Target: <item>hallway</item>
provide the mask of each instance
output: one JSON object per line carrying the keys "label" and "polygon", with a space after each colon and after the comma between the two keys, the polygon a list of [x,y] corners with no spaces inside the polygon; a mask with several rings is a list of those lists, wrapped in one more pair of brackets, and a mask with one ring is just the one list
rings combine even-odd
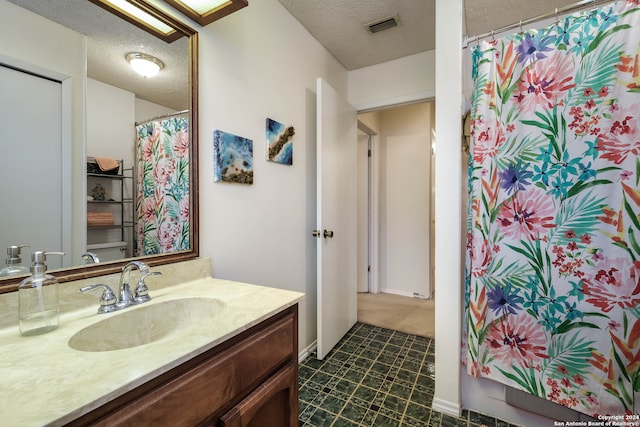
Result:
{"label": "hallway", "polygon": [[435,338],[434,329],[434,311],[435,301],[431,299],[420,299],[382,293],[375,294],[367,293],[358,293],[358,322],[428,338]]}

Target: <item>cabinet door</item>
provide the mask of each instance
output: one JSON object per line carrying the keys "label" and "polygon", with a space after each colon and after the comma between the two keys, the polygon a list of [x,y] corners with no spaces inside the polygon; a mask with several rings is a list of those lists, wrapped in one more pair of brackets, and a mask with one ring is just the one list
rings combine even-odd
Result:
{"label": "cabinet door", "polygon": [[246,398],[223,416],[220,421],[220,427],[293,427],[298,426],[298,395],[297,364],[291,364],[282,369],[259,387]]}

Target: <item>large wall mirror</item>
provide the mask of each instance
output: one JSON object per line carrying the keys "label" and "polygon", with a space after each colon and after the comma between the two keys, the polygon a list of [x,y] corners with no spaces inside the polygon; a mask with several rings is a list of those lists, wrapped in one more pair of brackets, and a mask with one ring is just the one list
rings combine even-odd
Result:
{"label": "large wall mirror", "polygon": [[[155,266],[198,257],[197,33],[146,0],[127,0],[168,27],[169,37],[159,37],[100,5],[100,0],[0,0],[0,35],[4,41],[0,47],[0,127],[0,141],[4,151],[0,164],[2,211],[0,217],[0,260],[8,246],[27,245],[22,250],[22,265],[29,267],[31,251],[63,251],[66,255],[47,257],[48,268],[61,282],[119,272],[125,261],[136,258]],[[161,68],[155,77],[144,77],[135,73],[126,59],[128,54],[149,55],[159,59]],[[0,293],[13,291],[25,276],[0,276]]]}

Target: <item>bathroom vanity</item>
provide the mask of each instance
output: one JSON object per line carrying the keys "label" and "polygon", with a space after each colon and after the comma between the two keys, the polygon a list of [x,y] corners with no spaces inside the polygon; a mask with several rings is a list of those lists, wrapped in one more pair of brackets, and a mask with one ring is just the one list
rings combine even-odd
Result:
{"label": "bathroom vanity", "polygon": [[[201,277],[174,285],[177,276],[170,271],[148,281],[151,301],[113,313],[97,314],[98,295],[78,295],[76,290],[87,282],[63,283],[60,327],[52,332],[32,337],[20,337],[16,325],[1,325],[0,338],[0,425],[41,426],[45,425],[156,426],[298,426],[298,367],[298,303],[304,298],[302,293],[206,277]],[[118,279],[104,276],[99,281],[111,286]],[[0,310],[12,304],[5,297],[0,302]],[[164,268],[180,271],[179,263]]]}
{"label": "bathroom vanity", "polygon": [[149,425],[186,426],[205,425],[218,426],[294,427],[298,425],[297,408],[298,403],[297,370],[297,305],[266,320],[237,336],[182,364],[68,424],[72,426],[110,426],[123,425],[138,426]]}

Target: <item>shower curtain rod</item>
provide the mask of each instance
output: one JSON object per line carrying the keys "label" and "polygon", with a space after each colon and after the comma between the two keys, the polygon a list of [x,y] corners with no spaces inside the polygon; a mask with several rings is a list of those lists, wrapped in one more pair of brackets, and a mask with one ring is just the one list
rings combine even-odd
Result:
{"label": "shower curtain rod", "polygon": [[559,14],[563,14],[572,12],[592,6],[599,3],[607,3],[615,1],[613,0],[582,0],[577,2],[560,8],[556,8],[554,12],[549,13],[530,18],[492,30],[492,31],[472,36],[474,37],[465,37],[462,48],[467,48],[468,44],[490,36],[492,37],[496,34],[511,30],[519,27],[522,31],[522,26],[550,18],[555,17],[557,18]]}
{"label": "shower curtain rod", "polygon": [[146,120],[139,122],[135,122],[134,125],[136,126],[156,120],[177,116],[185,114],[189,112],[189,110],[182,110],[182,111],[156,116]]}

